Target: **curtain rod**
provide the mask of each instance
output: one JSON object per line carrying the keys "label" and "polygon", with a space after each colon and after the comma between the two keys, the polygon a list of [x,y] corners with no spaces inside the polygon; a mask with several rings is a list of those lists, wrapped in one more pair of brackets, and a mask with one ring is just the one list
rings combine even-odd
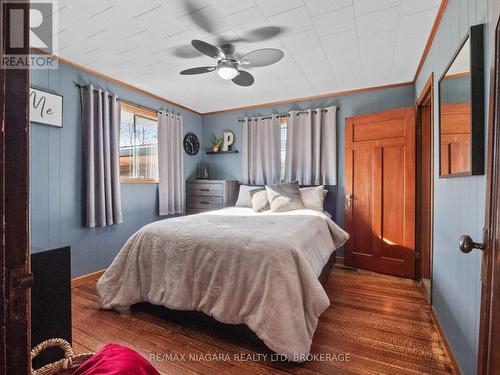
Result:
{"label": "curtain rod", "polygon": [[[252,116],[262,119],[270,119],[274,116],[276,116],[276,118],[281,118],[288,117],[291,115],[288,113],[283,113],[279,114],[265,115]],[[298,115],[307,113],[310,111],[299,111],[295,113]],[[245,118],[239,118],[238,121],[240,122],[244,122],[245,120]],[[328,112],[328,109],[321,109],[322,112]],[[317,110],[313,110],[310,112],[314,113],[317,113]],[[341,107],[337,106],[336,107],[337,110]],[[252,120],[251,116],[249,119]]]}
{"label": "curtain rod", "polygon": [[[124,103],[124,104],[128,104],[134,106],[157,113],[157,114],[160,113],[167,112],[165,111],[164,111],[145,106],[134,103],[120,98],[117,98],[118,101]],[[75,85],[80,88],[89,89],[89,84],[83,85],[76,82],[75,81]],[[95,89],[94,89],[95,91],[97,90]]]}

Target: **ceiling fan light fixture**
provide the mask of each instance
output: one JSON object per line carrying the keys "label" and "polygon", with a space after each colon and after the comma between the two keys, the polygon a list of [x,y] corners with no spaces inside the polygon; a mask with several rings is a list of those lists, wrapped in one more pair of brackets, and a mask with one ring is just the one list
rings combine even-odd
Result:
{"label": "ceiling fan light fixture", "polygon": [[231,61],[221,61],[218,65],[218,73],[221,78],[227,80],[231,80],[235,78],[239,73],[236,63],[235,63]]}

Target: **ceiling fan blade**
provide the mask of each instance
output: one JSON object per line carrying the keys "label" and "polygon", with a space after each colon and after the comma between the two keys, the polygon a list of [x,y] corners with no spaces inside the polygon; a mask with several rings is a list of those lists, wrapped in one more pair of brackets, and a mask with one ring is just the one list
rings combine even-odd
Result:
{"label": "ceiling fan blade", "polygon": [[246,87],[251,86],[254,82],[254,76],[249,73],[245,71],[240,70],[238,75],[231,81],[238,85]]}
{"label": "ceiling fan blade", "polygon": [[269,48],[265,48],[263,49],[259,49],[251,52],[243,56],[240,61],[241,61],[242,65],[249,67],[260,67],[267,66],[273,64],[277,62],[283,58],[284,54],[281,50]]}
{"label": "ceiling fan blade", "polygon": [[214,34],[218,31],[216,26],[210,19],[205,12],[210,8],[206,5],[200,6],[202,5],[192,0],[190,1],[185,1],[186,16],[189,16],[194,23],[202,30],[210,34]]}
{"label": "ceiling fan blade", "polygon": [[173,48],[172,53],[177,57],[189,59],[199,57],[203,55],[197,50],[193,49],[191,45],[186,45],[184,46],[180,46]]}
{"label": "ceiling fan blade", "polygon": [[267,40],[282,34],[287,30],[283,27],[276,27],[268,26],[264,27],[257,28],[248,32],[242,39],[248,42],[257,42]]}
{"label": "ceiling fan blade", "polygon": [[196,49],[200,52],[210,57],[217,59],[221,59],[225,58],[225,56],[222,51],[218,48],[206,42],[200,40],[194,39],[191,43],[195,49]]}
{"label": "ceiling fan blade", "polygon": [[214,71],[218,68],[216,67],[195,67],[197,68],[192,68],[184,70],[179,73],[182,75],[191,75],[207,73]]}

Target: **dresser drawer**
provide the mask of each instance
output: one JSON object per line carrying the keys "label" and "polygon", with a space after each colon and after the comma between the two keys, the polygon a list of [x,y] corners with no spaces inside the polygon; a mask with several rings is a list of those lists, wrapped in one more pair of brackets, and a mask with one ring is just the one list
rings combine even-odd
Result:
{"label": "dresser drawer", "polygon": [[196,196],[192,195],[189,199],[189,209],[197,209],[214,210],[218,209],[223,208],[223,201],[222,197],[200,196]]}
{"label": "dresser drawer", "polygon": [[190,195],[209,196],[218,197],[222,197],[223,195],[223,188],[222,184],[211,184],[198,183],[194,184],[190,184],[188,188],[188,194]]}

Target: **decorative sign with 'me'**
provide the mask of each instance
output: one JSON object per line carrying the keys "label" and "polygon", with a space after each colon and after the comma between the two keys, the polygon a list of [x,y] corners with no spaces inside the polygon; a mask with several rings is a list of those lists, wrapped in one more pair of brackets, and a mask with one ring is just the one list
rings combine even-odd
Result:
{"label": "decorative sign with 'me'", "polygon": [[31,88],[30,91],[30,121],[32,122],[59,127],[63,126],[62,120],[63,116],[63,97],[59,95],[49,93]]}

